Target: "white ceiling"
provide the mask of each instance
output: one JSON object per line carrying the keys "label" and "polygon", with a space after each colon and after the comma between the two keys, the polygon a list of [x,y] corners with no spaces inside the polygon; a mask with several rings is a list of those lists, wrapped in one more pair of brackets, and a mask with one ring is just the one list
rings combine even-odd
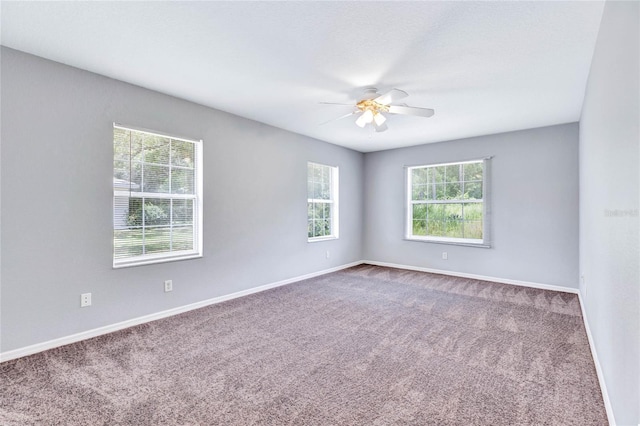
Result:
{"label": "white ceiling", "polygon": [[[365,152],[577,121],[580,116],[586,83],[604,2],[136,2],[1,2],[1,41],[3,45],[232,113],[312,137]],[[398,88],[408,92],[407,105],[435,108],[435,117],[389,116],[387,133],[377,133],[355,126],[353,117],[322,125],[326,121],[350,112],[350,107],[322,105],[318,101],[355,102],[365,87]]]}

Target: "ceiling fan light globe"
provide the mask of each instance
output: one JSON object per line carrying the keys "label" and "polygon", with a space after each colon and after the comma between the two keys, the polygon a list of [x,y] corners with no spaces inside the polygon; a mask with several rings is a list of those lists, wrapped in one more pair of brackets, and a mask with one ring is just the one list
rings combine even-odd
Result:
{"label": "ceiling fan light globe", "polygon": [[367,122],[363,113],[355,122],[356,125],[362,128],[364,128],[367,123]]}
{"label": "ceiling fan light globe", "polygon": [[380,126],[385,123],[386,119],[386,117],[382,114],[378,112],[373,116],[373,120],[375,121],[376,125]]}
{"label": "ceiling fan light globe", "polygon": [[367,124],[372,123],[374,118],[374,116],[373,112],[369,109],[367,109],[363,114],[363,118]]}

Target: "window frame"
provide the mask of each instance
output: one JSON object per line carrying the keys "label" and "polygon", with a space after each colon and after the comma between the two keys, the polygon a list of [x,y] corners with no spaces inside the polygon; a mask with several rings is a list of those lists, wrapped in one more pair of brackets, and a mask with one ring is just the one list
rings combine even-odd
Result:
{"label": "window frame", "polygon": [[[112,204],[112,260],[114,269],[184,260],[204,257],[203,256],[203,140],[192,139],[129,125],[125,125],[114,122],[112,129],[112,144],[115,149],[115,129],[119,129],[156,136],[172,140],[192,143],[194,147],[194,194],[162,193],[126,190],[117,190],[113,187]],[[192,223],[194,244],[193,249],[147,254],[116,259],[116,242],[115,238],[116,226],[115,210],[116,206],[116,197],[138,198],[143,199],[148,198],[173,200],[188,199],[194,202]],[[168,167],[173,167],[169,159]],[[116,159],[114,150],[114,165]],[[112,174],[115,170],[112,165]]]}
{"label": "window frame", "polygon": [[[324,164],[311,161],[307,161],[307,187],[309,184],[309,165],[319,166],[329,169],[331,182],[330,185],[330,200],[309,198],[309,192],[307,189],[307,242],[316,242],[339,239],[339,167]],[[314,203],[331,204],[331,233],[327,235],[313,237],[309,237],[309,203]]]}
{"label": "window frame", "polygon": [[[410,241],[455,245],[485,248],[491,248],[490,231],[491,226],[490,191],[490,183],[491,157],[484,157],[468,160],[456,161],[405,166],[404,171],[405,175],[404,179],[405,193],[404,214],[405,218],[404,239]],[[468,164],[472,163],[483,163],[482,192],[483,197],[481,201],[471,201],[462,199],[422,201],[417,203],[412,199],[413,188],[412,187],[412,171],[416,169],[442,167],[456,165]],[[413,235],[413,204],[460,204],[471,202],[482,203],[482,239],[461,238],[423,235]]]}

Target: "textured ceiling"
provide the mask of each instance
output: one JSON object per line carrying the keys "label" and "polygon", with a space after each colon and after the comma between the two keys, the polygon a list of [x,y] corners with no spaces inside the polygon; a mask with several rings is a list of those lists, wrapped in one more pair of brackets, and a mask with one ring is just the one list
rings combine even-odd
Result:
{"label": "textured ceiling", "polygon": [[[579,120],[591,60],[604,2],[157,2],[1,2],[1,41],[3,45],[232,113],[312,137],[365,152],[569,122]],[[398,88],[409,93],[406,104],[436,109],[434,118],[389,116],[387,132],[377,133],[355,126],[353,117],[323,125],[319,124],[350,112],[350,107],[322,105],[318,102],[355,102],[365,87]]]}

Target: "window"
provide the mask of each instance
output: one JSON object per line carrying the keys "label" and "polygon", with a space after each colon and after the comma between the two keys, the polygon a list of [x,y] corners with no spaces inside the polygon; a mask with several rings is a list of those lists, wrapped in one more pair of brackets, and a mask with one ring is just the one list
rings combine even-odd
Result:
{"label": "window", "polygon": [[178,138],[127,128],[114,124],[113,225],[113,268],[202,257],[202,142]]}
{"label": "window", "polygon": [[317,241],[338,238],[338,168],[309,162],[308,165],[308,241]]}
{"label": "window", "polygon": [[407,167],[407,210],[406,239],[415,240],[488,246],[487,216],[487,175],[489,159],[481,160],[443,164]]}

